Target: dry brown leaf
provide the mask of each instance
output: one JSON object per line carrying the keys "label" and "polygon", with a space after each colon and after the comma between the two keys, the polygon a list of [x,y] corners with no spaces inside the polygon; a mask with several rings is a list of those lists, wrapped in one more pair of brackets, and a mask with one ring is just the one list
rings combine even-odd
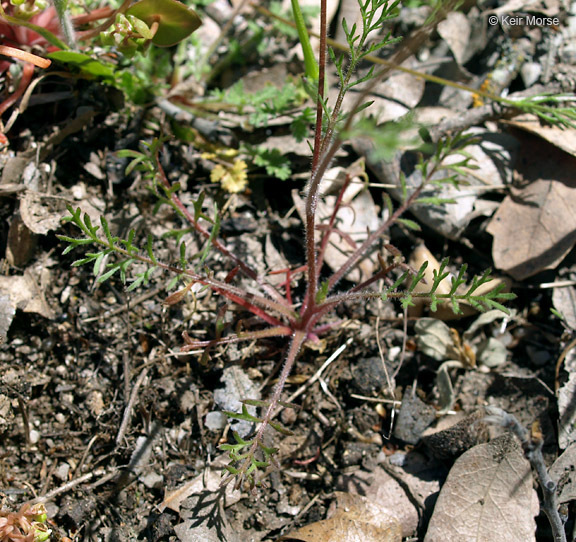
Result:
{"label": "dry brown leaf", "polygon": [[535,541],[535,532],[536,526],[534,517],[538,512],[538,504],[537,497],[533,489],[533,481],[529,463],[525,458],[517,441],[511,434],[507,433],[486,444],[480,444],[466,452],[455,462],[440,493],[424,542],[466,542],[487,541],[526,542]]}
{"label": "dry brown leaf", "polygon": [[472,50],[469,46],[469,41],[471,29],[470,24],[466,16],[462,12],[455,11],[447,14],[446,18],[437,25],[437,30],[440,35],[449,46],[455,58],[459,65],[466,63],[470,56]]}
{"label": "dry brown leaf", "polygon": [[564,361],[563,368],[568,374],[568,378],[557,388],[557,402],[559,418],[558,423],[558,443],[560,448],[563,449],[576,442],[576,412],[574,400],[576,392],[576,351],[573,347],[567,354]]}
{"label": "dry brown leaf", "polygon": [[7,335],[9,329],[16,311],[16,310],[9,297],[9,296],[4,293],[0,294],[0,344],[2,344],[6,341]]}
{"label": "dry brown leaf", "polygon": [[576,330],[576,289],[571,286],[569,287],[560,287],[554,288],[552,299],[553,305],[556,310],[561,313],[564,319],[564,323],[574,330]]}
{"label": "dry brown leaf", "polygon": [[[486,211],[483,205],[476,205],[482,201],[478,195],[486,193],[488,187],[500,188],[502,184],[508,184],[511,177],[510,168],[515,159],[517,140],[511,136],[500,134],[495,135],[484,130],[474,129],[466,133],[479,138],[478,144],[466,146],[466,150],[473,158],[471,164],[480,169],[461,168],[465,174],[461,179],[466,182],[457,187],[447,184],[437,187],[426,188],[421,195],[425,197],[436,197],[455,201],[455,203],[414,205],[410,210],[419,220],[448,239],[458,239],[473,218],[484,215]],[[403,195],[400,187],[401,171],[405,174],[409,194],[423,183],[421,172],[415,167],[416,158],[413,152],[399,153],[390,161],[372,160],[373,144],[369,139],[357,138],[352,141],[352,146],[359,155],[367,157],[367,164],[381,183],[393,185],[399,188],[389,189],[390,194],[399,201]],[[418,110],[417,121],[432,126],[444,118],[452,118],[454,113],[447,109],[437,108],[426,108],[422,111]],[[437,172],[433,178],[439,179],[451,174],[445,170]],[[450,156],[450,162],[461,161],[461,156]]]}
{"label": "dry brown leaf", "polygon": [[560,149],[576,157],[576,129],[563,129],[557,126],[543,125],[537,116],[529,114],[524,114],[506,122],[511,125],[536,135],[544,139]]}
{"label": "dry brown leaf", "polygon": [[443,465],[416,451],[412,450],[408,453],[399,452],[391,456],[382,456],[377,459],[378,464],[373,464],[371,460],[367,460],[361,469],[343,473],[336,484],[336,489],[355,494],[359,493],[373,502],[378,503],[397,518],[401,526],[403,538],[416,535],[421,515],[428,508],[427,503],[430,498],[434,499],[440,489],[440,479],[444,479],[447,471]]}
{"label": "dry brown leaf", "polygon": [[337,508],[335,513],[328,519],[316,522],[301,528],[285,537],[281,537],[279,541],[292,539],[304,542],[399,542],[403,539],[400,524],[395,516],[386,508],[377,503],[359,495],[337,492]]}
{"label": "dry brown leaf", "polygon": [[[159,506],[160,512],[168,508],[179,513],[183,501],[195,495],[199,495],[205,492],[212,492],[215,494],[221,489],[220,484],[222,480],[221,474],[212,467],[207,467],[203,473],[179,487],[166,493],[163,501]],[[226,486],[226,499],[225,506],[229,506],[241,500],[242,495],[240,491],[234,490],[234,484],[231,483]],[[224,454],[214,460],[212,464],[223,464],[227,462]]]}
{"label": "dry brown leaf", "polygon": [[20,267],[24,267],[31,260],[35,253],[38,241],[37,237],[27,226],[19,213],[15,213],[11,220],[9,229],[6,250],[6,260],[11,266]]}
{"label": "dry brown leaf", "polygon": [[576,500],[576,473],[574,469],[576,462],[576,443],[572,443],[553,464],[549,473],[551,477],[558,485],[558,502],[564,503]]}
{"label": "dry brown leaf", "polygon": [[52,319],[56,316],[54,312],[47,302],[44,294],[43,287],[49,280],[49,271],[46,269],[44,275],[39,282],[34,276],[31,271],[27,270],[23,276],[0,276],[0,295],[8,297],[13,308],[28,312],[36,313],[48,319]]}
{"label": "dry brown leaf", "polygon": [[65,200],[48,197],[37,192],[30,190],[25,193],[20,202],[20,211],[23,221],[33,233],[46,235],[51,230],[58,229],[61,224],[62,218],[66,213]]}
{"label": "dry brown leaf", "polygon": [[530,142],[523,147],[522,154],[518,161],[521,169],[519,173],[524,180],[524,187],[511,190],[511,195],[507,196],[492,219],[487,229],[494,237],[493,256],[496,267],[505,271],[519,281],[543,270],[555,268],[576,243],[576,216],[574,209],[576,202],[576,181],[573,174],[576,168],[575,159],[550,145],[532,137]]}
{"label": "dry brown leaf", "polygon": [[[398,119],[413,109],[421,101],[425,88],[425,81],[404,73],[396,73],[389,77],[377,87],[376,91],[369,96],[372,103],[369,109],[370,114],[378,123],[382,123]],[[359,94],[369,83],[359,85],[344,96],[342,107],[343,111],[350,110],[355,104]],[[338,87],[332,87],[330,96],[330,100],[335,100],[338,94]],[[404,63],[406,67],[418,66],[415,59],[411,58]]]}

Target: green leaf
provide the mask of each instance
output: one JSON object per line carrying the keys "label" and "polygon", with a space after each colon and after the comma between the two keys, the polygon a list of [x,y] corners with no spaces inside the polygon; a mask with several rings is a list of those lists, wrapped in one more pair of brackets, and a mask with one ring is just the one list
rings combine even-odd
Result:
{"label": "green leaf", "polygon": [[400,178],[402,195],[401,198],[402,202],[405,202],[407,199],[407,183],[405,174],[401,171],[400,174]]}
{"label": "green leaf", "polygon": [[412,220],[404,218],[398,218],[395,222],[402,224],[408,228],[415,231],[420,231],[421,229],[420,225],[416,222]]}
{"label": "green leaf", "polygon": [[319,77],[319,68],[311,45],[309,36],[298,0],[291,0],[291,4],[295,23],[297,28],[300,43],[302,48],[304,59],[306,77],[312,82],[317,84]]}
{"label": "green leaf", "polygon": [[[237,475],[239,474],[239,470],[229,464],[225,465],[224,464],[224,469],[225,469],[233,475]],[[223,449],[224,449],[222,445],[221,447]]]}
{"label": "green leaf", "polygon": [[100,252],[94,261],[93,272],[94,276],[96,276],[99,274],[101,265],[104,258],[105,254],[104,252]]}
{"label": "green leaf", "polygon": [[328,294],[329,285],[329,281],[328,280],[324,280],[320,286],[316,294],[316,303],[319,304],[323,302],[326,298]]}
{"label": "green leaf", "polygon": [[107,280],[115,273],[120,270],[120,266],[118,264],[114,264],[114,265],[111,269],[100,276],[97,280],[98,283],[101,283]]}
{"label": "green leaf", "polygon": [[271,427],[281,434],[289,436],[294,434],[293,432],[288,429],[278,422],[276,422],[270,421],[269,424]]}
{"label": "green leaf", "polygon": [[101,221],[102,228],[110,246],[112,247],[118,240],[119,242],[119,237],[113,237],[109,229],[108,223],[105,217],[101,215],[100,219],[100,223]]}
{"label": "green leaf", "polygon": [[243,447],[251,444],[253,442],[251,441],[246,441],[235,431],[233,431],[233,436],[237,443]]}
{"label": "green leaf", "polygon": [[[57,235],[56,237],[60,240],[69,243],[76,243],[77,239],[62,235]],[[71,247],[67,247],[67,249],[69,252],[68,248],[70,248]]]}
{"label": "green leaf", "polygon": [[196,12],[185,5],[175,0],[141,0],[134,4],[126,11],[126,15],[131,15],[142,20],[151,28],[155,22],[159,23],[158,29],[151,41],[156,45],[162,47],[167,47],[172,46],[185,39],[201,25],[201,21]]}
{"label": "green leaf", "polygon": [[[63,250],[62,254],[65,255],[72,251],[76,246],[75,244],[72,244],[68,246]],[[59,238],[60,238],[60,236],[56,236]]]}
{"label": "green leaf", "polygon": [[259,441],[259,446],[262,450],[264,454],[268,457],[276,454],[279,450],[278,448],[267,447],[265,446],[260,442]]}
{"label": "green leaf", "polygon": [[93,261],[95,259],[92,257],[85,257],[87,258],[82,258],[84,259],[74,261],[71,265],[74,267],[78,267],[84,265]]}
{"label": "green leaf", "polygon": [[433,205],[455,204],[457,200],[450,198],[428,197],[422,197],[415,200],[414,204]]}
{"label": "green leaf", "polygon": [[180,255],[180,264],[182,269],[186,269],[187,265],[186,256],[186,243],[182,242],[179,247]]}
{"label": "green leaf", "polygon": [[81,73],[110,82],[114,81],[115,69],[114,65],[93,58],[85,54],[72,51],[56,51],[46,55],[51,59],[77,68]]}
{"label": "green leaf", "polygon": [[231,418],[236,419],[247,421],[254,423],[258,423],[262,420],[258,418],[249,414],[245,405],[242,405],[242,412],[240,413],[229,411],[222,411],[225,415]]}
{"label": "green leaf", "polygon": [[257,149],[257,153],[254,158],[254,164],[258,166],[265,167],[267,173],[281,180],[285,180],[289,178],[292,172],[290,166],[290,162],[287,157],[283,156],[279,149],[274,148],[272,149]]}
{"label": "green leaf", "polygon": [[147,239],[147,253],[150,259],[153,263],[155,265],[157,265],[157,261],[153,253],[153,249],[152,245],[153,241],[153,238],[151,234],[148,234]]}

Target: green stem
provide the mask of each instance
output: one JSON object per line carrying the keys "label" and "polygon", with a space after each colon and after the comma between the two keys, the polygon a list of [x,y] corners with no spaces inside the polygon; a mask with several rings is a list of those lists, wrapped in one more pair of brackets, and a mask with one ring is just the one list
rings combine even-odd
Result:
{"label": "green stem", "polygon": [[76,44],[75,33],[68,8],[68,0],[53,0],[54,5],[60,24],[61,29],[68,45],[74,49],[76,48]]}

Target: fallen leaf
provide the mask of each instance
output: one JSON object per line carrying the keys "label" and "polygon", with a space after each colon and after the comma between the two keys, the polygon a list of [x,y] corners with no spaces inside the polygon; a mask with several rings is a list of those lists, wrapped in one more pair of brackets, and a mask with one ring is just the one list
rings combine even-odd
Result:
{"label": "fallen leaf", "polygon": [[[222,478],[220,471],[227,462],[227,456],[223,454],[213,460],[211,467],[206,468],[204,472],[175,489],[166,492],[163,502],[158,507],[161,512],[168,508],[178,513],[184,501],[192,497],[211,493],[215,494],[222,489],[220,485]],[[242,499],[242,494],[239,490],[235,490],[233,484],[227,484],[225,491],[225,495],[226,499],[224,505],[228,507]],[[217,465],[222,465],[221,469],[216,468]]]}
{"label": "fallen leaf", "polygon": [[[477,144],[470,145],[465,149],[473,158],[470,164],[480,169],[461,168],[464,173],[461,177],[464,182],[458,187],[446,184],[440,187],[424,188],[421,197],[435,197],[455,201],[455,203],[435,204],[419,204],[411,207],[411,212],[422,222],[432,228],[443,236],[455,240],[459,238],[472,219],[485,213],[483,206],[476,207],[480,194],[485,194],[490,187],[498,187],[509,182],[511,165],[515,158],[515,154],[518,143],[515,138],[504,134],[492,134],[484,130],[474,129],[465,132],[480,139]],[[359,155],[367,157],[367,164],[381,183],[392,185],[400,188],[387,189],[395,199],[400,200],[402,193],[400,186],[400,172],[406,175],[408,195],[412,193],[422,182],[421,172],[415,168],[418,158],[417,153],[410,151],[397,153],[392,161],[372,160],[373,144],[367,139],[357,138],[352,141],[353,148]],[[417,111],[417,121],[422,124],[432,126],[444,118],[452,118],[454,113],[447,109],[426,107],[424,111]],[[449,172],[442,170],[433,175],[433,179],[445,178]],[[462,157],[454,154],[450,160],[457,163]]]}
{"label": "fallen leaf", "polygon": [[576,349],[572,348],[568,353],[564,361],[563,369],[568,373],[568,377],[557,390],[557,401],[559,418],[558,421],[558,443],[560,448],[564,449],[576,441],[576,406],[574,400],[576,392]]}
{"label": "fallen leaf", "polygon": [[557,484],[558,503],[564,503],[576,500],[576,473],[574,466],[576,463],[576,441],[568,447],[553,464],[549,471],[550,476]]}
{"label": "fallen leaf", "polygon": [[[26,270],[23,276],[0,276],[0,295],[8,297],[11,305],[13,309],[19,309],[25,312],[37,313],[46,318],[52,319],[56,316],[54,312],[47,302],[41,285],[30,270]],[[41,282],[48,282],[48,276],[45,276]],[[45,274],[49,274],[48,269]]]}
{"label": "fallen leaf", "polygon": [[576,330],[576,289],[573,287],[560,287],[554,289],[552,297],[553,307],[564,317],[564,321],[571,329]]}
{"label": "fallen leaf", "polygon": [[517,162],[520,164],[518,173],[523,180],[523,187],[513,188],[510,195],[506,197],[489,224],[487,231],[494,236],[493,256],[496,267],[505,271],[518,280],[522,280],[543,270],[555,268],[576,243],[576,216],[573,211],[576,204],[576,181],[573,174],[576,168],[576,162],[574,158],[535,137],[530,142],[522,147],[522,155]]}
{"label": "fallen leaf", "polygon": [[[440,477],[445,476],[445,472],[435,470],[435,464],[431,467],[427,458],[413,451],[409,454],[398,453],[403,466],[392,465],[389,456],[382,459],[386,464],[386,470],[380,465],[371,465],[372,461],[367,461],[363,468],[342,474],[338,481],[336,488],[346,492],[363,495],[372,501],[386,507],[399,520],[404,537],[416,534],[419,523],[419,511],[423,512],[425,499],[438,492],[439,486],[436,475]],[[389,470],[393,471],[393,475],[386,471]]]}
{"label": "fallen leaf", "polygon": [[37,237],[27,226],[19,213],[15,213],[10,223],[8,234],[6,250],[6,260],[11,266],[18,267],[24,267],[31,260],[35,253],[38,241]]}
{"label": "fallen leaf", "polygon": [[563,129],[557,126],[542,124],[539,118],[536,115],[526,114],[504,122],[513,126],[534,134],[538,136],[571,155],[576,157],[576,129]]}
{"label": "fallen leaf", "polygon": [[5,294],[0,294],[0,345],[6,341],[7,334],[15,314],[16,310],[10,299],[10,297],[4,293]]}
{"label": "fallen leaf", "polygon": [[443,322],[434,318],[420,318],[415,325],[415,331],[417,338],[418,349],[426,355],[438,361],[442,362],[451,359],[457,359],[457,354],[454,350],[454,341],[450,332],[450,328]]}
{"label": "fallen leaf", "polygon": [[28,190],[21,199],[20,204],[20,211],[23,221],[32,233],[46,235],[49,231],[55,230],[61,227],[62,218],[66,213],[66,201],[62,198],[55,198],[41,194],[32,190]]}
{"label": "fallen leaf", "polygon": [[492,368],[500,366],[506,361],[508,354],[506,347],[501,341],[493,337],[488,337],[488,338],[479,343],[476,349],[476,357],[478,365]]}
{"label": "fallen leaf", "polygon": [[385,508],[379,504],[359,495],[337,492],[337,510],[329,519],[319,521],[303,527],[278,540],[293,540],[305,542],[400,542],[402,538],[401,527],[396,517]]}
{"label": "fallen leaf", "polygon": [[466,16],[462,12],[454,11],[447,14],[446,18],[439,23],[437,27],[437,31],[442,38],[449,46],[455,58],[459,65],[466,63],[469,58],[471,50],[469,46],[469,41],[471,29],[470,24]]}
{"label": "fallen leaf", "polygon": [[442,488],[432,516],[424,542],[468,542],[498,540],[509,542],[526,542],[535,541],[535,532],[536,526],[534,517],[538,512],[537,497],[533,489],[533,480],[528,462],[514,436],[507,433],[485,444],[479,444],[463,454],[455,463]]}

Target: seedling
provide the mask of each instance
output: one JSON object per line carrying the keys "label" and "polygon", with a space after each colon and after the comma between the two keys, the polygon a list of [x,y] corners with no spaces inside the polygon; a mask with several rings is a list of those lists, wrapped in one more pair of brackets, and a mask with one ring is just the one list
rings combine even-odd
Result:
{"label": "seedling", "polygon": [[[257,429],[250,439],[234,435],[235,442],[222,446],[230,455],[227,481],[235,478],[238,488],[246,480],[252,488],[261,484],[263,475],[273,466],[276,449],[267,446],[264,437],[269,428],[284,434],[288,430],[275,420],[287,379],[307,342],[318,342],[320,337],[338,326],[339,322],[329,317],[339,305],[380,297],[398,300],[405,307],[412,305],[416,296],[431,299],[433,311],[440,302],[451,304],[455,312],[460,312],[459,303],[464,300],[480,310],[491,308],[505,309],[502,303],[513,298],[513,294],[503,292],[503,284],[488,293],[478,294],[478,288],[490,280],[488,271],[474,278],[466,292],[458,289],[464,281],[465,268],[457,273],[448,292],[440,294],[437,287],[447,278],[446,263],[435,273],[433,282],[422,285],[427,265],[412,270],[397,249],[383,240],[392,225],[400,223],[409,228],[417,228],[417,224],[403,216],[415,204],[431,201],[420,198],[423,189],[434,183],[456,182],[462,167],[469,165],[469,157],[465,150],[471,139],[461,135],[448,137],[434,145],[426,143],[418,167],[422,174],[422,183],[414,189],[408,189],[403,178],[403,200],[395,207],[388,198],[389,215],[361,244],[352,244],[353,251],[339,270],[327,275],[324,264],[326,250],[332,236],[345,234],[338,229],[337,216],[343,205],[342,197],[338,197],[331,218],[321,226],[318,222],[317,208],[320,197],[320,182],[346,134],[353,133],[355,115],[366,106],[366,94],[362,94],[348,116],[341,114],[342,98],[359,81],[352,79],[358,63],[370,53],[395,40],[390,36],[370,45],[370,34],[396,13],[398,3],[385,0],[359,0],[363,28],[345,26],[349,55],[339,58],[332,52],[341,84],[340,95],[333,106],[317,92],[321,130],[317,131],[311,175],[306,188],[304,262],[304,293],[300,299],[293,299],[292,280],[295,274],[285,269],[286,281],[280,286],[275,286],[226,246],[219,236],[221,214],[217,207],[210,211],[205,208],[203,194],[199,196],[189,209],[178,196],[180,185],[169,181],[159,160],[162,144],[158,139],[143,145],[140,151],[124,151],[123,155],[133,159],[127,170],[140,169],[160,204],[168,205],[204,242],[203,248],[192,257],[188,256],[185,243],[180,241],[180,259],[175,263],[163,262],[155,255],[153,238],[149,236],[145,244],[137,245],[135,230],[131,231],[125,240],[113,235],[104,216],[96,226],[81,210],[70,207],[67,219],[82,231],[82,237],[59,236],[67,245],[65,253],[85,244],[97,247],[72,265],[91,264],[100,283],[118,273],[124,283],[128,281],[130,266],[136,262],[146,263],[148,269],[134,276],[128,290],[147,283],[155,270],[168,272],[183,286],[164,301],[171,306],[186,297],[194,285],[201,285],[257,316],[266,327],[203,340],[185,334],[183,352],[202,352],[202,361],[206,361],[210,350],[220,345],[241,341],[284,336],[288,342],[281,373],[267,402],[246,400],[240,413],[227,412],[228,416],[254,423]],[[343,285],[343,278],[373,251],[379,254],[380,268],[370,277],[351,287]],[[217,251],[230,262],[232,268],[224,279],[217,279],[209,267],[209,251]],[[254,288],[250,291],[233,283],[237,273],[254,281]],[[374,83],[385,76],[385,70],[379,73],[372,71],[364,78]],[[349,171],[340,193],[345,192],[356,172]],[[258,416],[248,413],[247,406],[258,406],[262,413]],[[319,88],[322,88],[324,62],[319,62]],[[374,291],[374,286],[382,280],[387,286],[381,291]],[[461,156],[460,162],[451,164],[449,159],[455,155]],[[116,255],[115,261],[104,263],[109,255]],[[425,29],[429,34],[437,21]],[[443,171],[442,182],[435,179]]]}

